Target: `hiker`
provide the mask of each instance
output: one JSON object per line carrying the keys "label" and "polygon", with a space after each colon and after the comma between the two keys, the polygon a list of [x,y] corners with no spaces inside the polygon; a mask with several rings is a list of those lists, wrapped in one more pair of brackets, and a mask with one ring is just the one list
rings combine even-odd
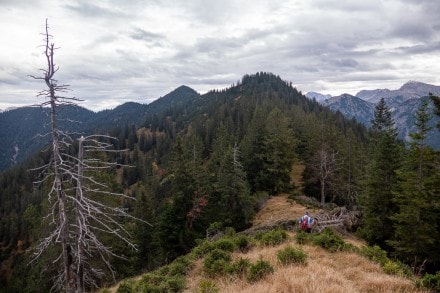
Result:
{"label": "hiker", "polygon": [[302,216],[299,220],[300,225],[301,229],[302,230],[308,233],[311,233],[311,230],[313,222],[313,219],[310,215],[309,217],[309,213],[306,211],[304,216]]}

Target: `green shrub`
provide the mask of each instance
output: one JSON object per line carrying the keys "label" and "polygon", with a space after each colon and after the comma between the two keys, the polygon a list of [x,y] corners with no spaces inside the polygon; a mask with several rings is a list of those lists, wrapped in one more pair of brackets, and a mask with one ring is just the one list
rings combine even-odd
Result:
{"label": "green shrub", "polygon": [[261,279],[268,274],[273,273],[274,270],[270,263],[260,258],[255,264],[251,264],[248,271],[247,280],[250,282],[255,282]]}
{"label": "green shrub", "polygon": [[344,250],[345,244],[345,243],[342,238],[337,235],[333,230],[329,229],[324,229],[322,233],[313,236],[312,241],[313,244],[321,247],[331,251],[339,251]]}
{"label": "green shrub", "polygon": [[210,224],[206,231],[208,235],[215,234],[219,232],[223,229],[223,223],[219,222],[214,222]]}
{"label": "green shrub", "polygon": [[242,252],[246,252],[249,250],[250,246],[250,242],[248,237],[243,235],[240,235],[233,238],[233,241],[238,250]]}
{"label": "green shrub", "polygon": [[226,227],[224,231],[225,235],[231,237],[233,237],[236,233],[235,229],[232,227]]}
{"label": "green shrub", "polygon": [[387,252],[383,250],[379,247],[379,246],[376,245],[372,246],[365,246],[360,249],[360,254],[375,262],[380,264],[382,266],[389,260],[387,256]]}
{"label": "green shrub", "polygon": [[431,274],[425,274],[417,283],[417,285],[422,286],[431,290],[435,292],[440,292],[440,271],[438,271],[435,275]]}
{"label": "green shrub", "polygon": [[233,252],[236,248],[236,246],[234,242],[231,238],[222,238],[218,240],[214,242],[213,241],[212,247],[215,249],[217,249],[229,252]]}
{"label": "green shrub", "polygon": [[214,281],[205,279],[199,282],[197,291],[195,292],[200,293],[215,293],[219,292],[219,289],[217,285]]}
{"label": "green shrub", "polygon": [[204,261],[204,272],[211,276],[218,275],[223,275],[227,273],[228,272],[231,258],[230,253],[224,251],[219,249],[214,249],[214,250],[210,252]]}
{"label": "green shrub", "polygon": [[147,273],[149,274],[144,274],[137,284],[134,292],[142,292],[157,293],[176,292],[180,292],[184,290],[186,282],[185,281],[185,277],[181,275],[170,275],[166,276],[164,275],[160,275],[156,273]]}
{"label": "green shrub", "polygon": [[389,260],[382,266],[384,272],[391,275],[404,276],[404,273],[399,264],[393,261]]}
{"label": "green shrub", "polygon": [[214,249],[213,243],[207,240],[206,240],[192,250],[191,254],[195,257],[198,258],[200,258],[204,256]]}
{"label": "green shrub", "polygon": [[136,284],[134,280],[130,279],[126,280],[124,280],[119,286],[116,292],[119,293],[130,293],[135,292],[135,284]]}
{"label": "green shrub", "polygon": [[186,282],[185,277],[181,276],[174,276],[166,279],[164,286],[166,290],[163,292],[181,292],[185,289],[186,285]]}
{"label": "green shrub", "polygon": [[273,246],[278,245],[284,242],[287,238],[287,232],[283,230],[277,229],[279,230],[274,230],[264,233],[261,237],[260,243],[265,246]]}
{"label": "green shrub", "polygon": [[287,246],[287,247],[277,252],[277,257],[279,262],[284,265],[291,264],[305,264],[307,261],[307,255],[303,250],[289,246]]}
{"label": "green shrub", "polygon": [[295,234],[294,238],[296,242],[296,243],[301,245],[309,243],[311,238],[311,234],[309,234],[303,231],[300,231]]}
{"label": "green shrub", "polygon": [[247,271],[251,264],[249,260],[244,258],[240,258],[239,260],[235,261],[229,265],[229,273],[237,275],[242,275],[246,274]]}

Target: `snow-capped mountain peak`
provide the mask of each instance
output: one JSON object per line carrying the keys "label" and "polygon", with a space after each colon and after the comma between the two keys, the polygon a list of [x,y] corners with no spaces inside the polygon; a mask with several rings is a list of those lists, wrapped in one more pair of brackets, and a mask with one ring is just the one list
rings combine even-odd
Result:
{"label": "snow-capped mountain peak", "polygon": [[309,92],[304,95],[310,99],[316,99],[316,101],[320,102],[326,100],[326,99],[330,99],[332,96],[328,94],[323,94],[315,92]]}

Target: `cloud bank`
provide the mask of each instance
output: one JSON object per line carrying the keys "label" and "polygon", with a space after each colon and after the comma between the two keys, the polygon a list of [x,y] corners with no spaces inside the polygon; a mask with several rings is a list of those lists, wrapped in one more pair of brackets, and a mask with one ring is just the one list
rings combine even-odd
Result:
{"label": "cloud bank", "polygon": [[112,108],[126,101],[149,102],[184,84],[202,93],[213,88],[225,88],[238,80],[245,74],[260,71],[272,72],[293,83],[300,90],[336,94],[344,92],[355,93],[361,89],[397,88],[408,80],[419,80],[427,83],[440,84],[440,7],[439,1],[401,0],[380,1],[294,0],[287,1],[239,0],[212,1],[132,0],[123,1],[111,0],[92,1],[2,0],[0,4],[0,33],[3,37],[0,53],[0,109],[38,103],[36,94],[44,85],[27,77],[44,67],[41,43],[45,19],[49,19],[50,30],[56,44],[60,49],[56,51],[56,62],[60,67],[57,77],[60,82],[70,84],[72,91],[67,94],[86,100],[82,105],[93,110]]}

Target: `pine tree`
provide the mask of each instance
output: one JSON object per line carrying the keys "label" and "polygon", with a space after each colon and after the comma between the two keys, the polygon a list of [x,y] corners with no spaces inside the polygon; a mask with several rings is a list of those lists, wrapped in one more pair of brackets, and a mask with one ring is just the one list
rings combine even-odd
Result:
{"label": "pine tree", "polygon": [[373,148],[371,162],[367,168],[366,186],[361,198],[361,203],[363,207],[364,221],[363,233],[367,241],[371,244],[377,244],[383,247],[387,246],[385,242],[393,236],[393,224],[390,218],[395,211],[396,207],[393,201],[393,193],[397,187],[397,171],[401,164],[401,159],[402,147],[397,141],[397,132],[394,126],[394,122],[391,116],[391,112],[382,98],[375,108],[374,119],[372,122],[372,139],[371,143]]}
{"label": "pine tree", "polygon": [[285,192],[292,188],[290,180],[290,174],[295,153],[294,153],[296,141],[294,139],[293,134],[289,126],[288,121],[280,109],[274,108],[269,114],[266,120],[265,131],[265,136],[263,142],[263,169],[261,170],[259,175],[260,181],[264,183],[266,190],[272,193],[277,194],[281,192]]}
{"label": "pine tree", "polygon": [[396,250],[396,254],[407,262],[412,264],[416,267],[426,261],[433,263],[440,261],[440,254],[438,250],[440,243],[440,232],[439,228],[440,220],[440,200],[439,196],[440,192],[439,155],[430,147],[426,145],[426,141],[427,133],[432,129],[428,125],[431,116],[428,112],[428,104],[425,99],[421,104],[415,115],[415,120],[416,132],[410,134],[412,140],[410,143],[410,148],[403,167],[399,173],[400,181],[401,179],[400,187],[395,196],[395,202],[399,208],[393,217],[395,224],[395,230],[394,239],[388,242]]}
{"label": "pine tree", "polygon": [[250,196],[250,189],[246,180],[246,175],[240,161],[240,152],[236,144],[235,147],[227,146],[223,153],[214,184],[215,188],[215,196],[212,200],[211,210],[215,213],[214,221],[222,222],[224,226],[229,226],[239,230],[246,228],[250,222],[253,211],[253,203]]}
{"label": "pine tree", "polygon": [[[430,93],[429,96],[433,102],[434,104],[435,109],[434,112],[436,115],[440,117],[440,97],[434,95]],[[437,125],[438,130],[440,131],[440,122],[438,122]]]}

